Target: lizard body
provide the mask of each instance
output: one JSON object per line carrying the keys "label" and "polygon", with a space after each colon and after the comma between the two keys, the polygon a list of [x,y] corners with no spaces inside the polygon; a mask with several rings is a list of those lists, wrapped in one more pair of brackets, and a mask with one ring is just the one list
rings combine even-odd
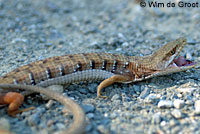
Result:
{"label": "lizard body", "polygon": [[[67,106],[73,111],[75,125],[73,123],[69,129],[72,133],[76,133],[85,125],[80,125],[81,123],[84,124],[84,114],[79,106],[75,111],[73,108],[74,103],[67,103],[69,99],[65,100],[66,97],[64,97],[61,95],[54,96],[53,91],[45,90],[45,88],[39,88],[38,86],[42,87],[46,87],[52,85],[56,85],[60,84],[63,85],[83,81],[96,81],[103,80],[97,88],[97,97],[105,97],[100,94],[101,89],[110,85],[116,82],[121,83],[129,83],[133,82],[140,81],[153,77],[167,74],[177,72],[184,71],[189,69],[195,67],[196,63],[182,59],[175,59],[178,55],[186,43],[186,38],[180,38],[176,40],[168,43],[152,54],[147,56],[140,57],[132,56],[125,56],[116,54],[102,53],[88,53],[76,54],[60,56],[53,57],[38,61],[20,67],[6,74],[0,78],[0,88],[5,89],[21,89],[33,91],[42,93],[58,101]],[[81,120],[78,121],[77,116],[81,115]],[[80,121],[79,125],[76,124]],[[32,85],[34,86],[27,86]]]}

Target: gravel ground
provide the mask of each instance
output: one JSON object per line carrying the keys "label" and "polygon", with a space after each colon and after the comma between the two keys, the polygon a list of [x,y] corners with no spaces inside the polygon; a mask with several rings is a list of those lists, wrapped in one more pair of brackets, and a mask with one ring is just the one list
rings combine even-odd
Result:
{"label": "gravel ground", "polygon": [[[180,54],[188,58],[200,62],[200,35],[199,31],[200,23],[200,7],[180,8],[181,7],[149,8],[148,7],[142,8],[138,4],[132,0],[64,0],[60,1],[50,0],[0,0],[0,74],[2,75],[10,71],[19,66],[48,57],[72,53],[89,52],[106,52],[130,55],[142,56],[151,53],[167,42],[183,36],[188,39],[188,44]],[[83,83],[71,85],[67,87],[63,94],[69,96],[82,106],[85,112],[87,117],[88,124],[86,128],[86,133],[90,134],[107,133],[125,134],[136,133],[147,133],[151,134],[158,133],[162,134],[167,133],[200,133],[200,73],[198,69],[194,69],[188,71],[151,79],[145,81],[132,84],[115,84],[106,88],[106,94],[109,98],[105,100],[96,98],[96,88],[99,83]],[[35,109],[18,115],[17,118],[12,118],[7,115],[5,106],[0,109],[0,126],[17,134],[54,133],[58,130],[62,129],[72,122],[72,117],[63,106],[54,101],[49,102],[39,95],[29,97],[21,107],[24,108],[32,106],[36,107]],[[188,1],[191,3],[196,1]]]}

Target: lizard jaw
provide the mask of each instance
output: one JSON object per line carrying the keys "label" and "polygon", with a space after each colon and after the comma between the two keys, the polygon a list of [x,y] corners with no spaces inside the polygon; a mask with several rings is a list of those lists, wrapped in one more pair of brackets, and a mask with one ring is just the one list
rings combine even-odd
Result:
{"label": "lizard jaw", "polygon": [[180,56],[177,58],[175,58],[169,66],[170,67],[179,67],[179,68],[188,66],[192,66],[196,64],[196,63],[189,60],[186,60],[184,57]]}
{"label": "lizard jaw", "polygon": [[[199,64],[195,62],[193,62],[189,60],[187,60],[181,56],[178,56],[180,57],[174,59],[172,62],[172,63],[169,64],[168,67],[164,68],[166,69],[160,70],[158,71],[144,78],[146,78],[146,79],[158,76],[168,75],[169,74],[178,72],[185,71],[192,68],[196,68],[197,65],[197,68]],[[140,81],[145,79],[140,78],[142,79],[138,79],[137,81]]]}

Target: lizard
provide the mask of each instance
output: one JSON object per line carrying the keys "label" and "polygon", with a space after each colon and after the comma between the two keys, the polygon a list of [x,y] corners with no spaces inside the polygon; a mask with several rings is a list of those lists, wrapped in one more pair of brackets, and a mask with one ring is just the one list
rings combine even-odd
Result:
{"label": "lizard", "polygon": [[[178,56],[180,52],[186,44],[186,38],[179,38],[175,40],[170,42],[169,42],[164,45],[159,49],[150,55],[144,56],[128,56],[116,54],[106,53],[91,53],[69,54],[68,55],[51,57],[43,60],[33,62],[29,64],[20,67],[0,77],[0,89],[6,93],[0,96],[0,102],[2,97],[4,100],[1,104],[9,104],[8,112],[10,109],[10,114],[15,113],[19,113],[18,108],[23,101],[22,93],[13,92],[9,92],[10,89],[21,89],[36,92],[42,93],[51,98],[54,99],[63,104],[71,110],[74,117],[74,122],[69,129],[64,131],[64,133],[81,133],[84,131],[85,121],[85,117],[84,113],[78,105],[67,97],[49,90],[45,88],[51,85],[65,85],[76,82],[85,81],[97,81],[104,80],[97,86],[97,97],[107,98],[101,95],[101,90],[106,87],[114,83],[127,83],[136,82],[148,79],[153,77],[165,75],[172,73],[184,71],[193,68],[197,65],[195,62],[190,61]],[[14,102],[14,106],[12,108],[11,102],[4,103],[7,98]],[[11,98],[6,97],[9,93],[16,97]],[[14,100],[17,98],[21,98],[18,104]],[[26,93],[23,94],[28,96],[30,92]]]}

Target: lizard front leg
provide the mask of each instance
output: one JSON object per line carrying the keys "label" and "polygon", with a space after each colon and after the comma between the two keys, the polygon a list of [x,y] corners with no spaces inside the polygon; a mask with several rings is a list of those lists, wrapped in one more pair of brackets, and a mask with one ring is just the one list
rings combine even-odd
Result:
{"label": "lizard front leg", "polygon": [[101,96],[101,92],[100,94],[102,88],[106,87],[116,82],[121,83],[126,83],[131,81],[132,80],[130,76],[126,75],[116,75],[112,76],[106,79],[99,84],[97,88],[97,97],[106,98],[106,96]]}

